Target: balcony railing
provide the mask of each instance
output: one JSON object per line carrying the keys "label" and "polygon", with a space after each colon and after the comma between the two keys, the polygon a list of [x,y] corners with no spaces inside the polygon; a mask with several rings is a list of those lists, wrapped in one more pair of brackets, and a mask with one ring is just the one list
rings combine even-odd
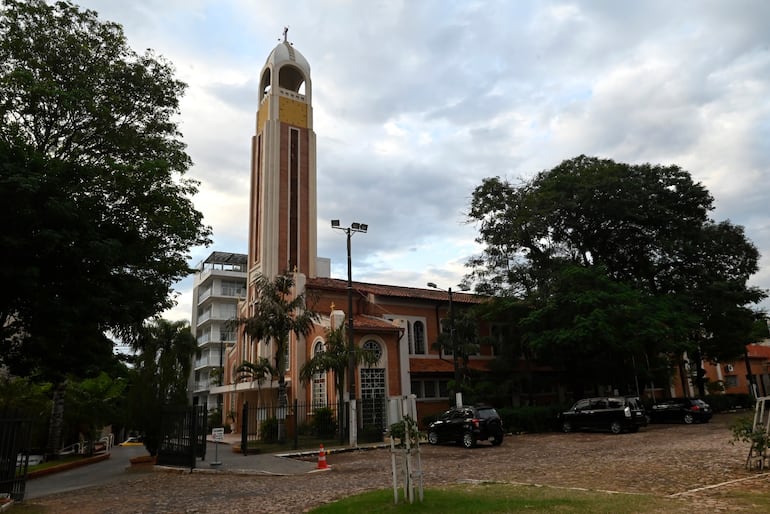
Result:
{"label": "balcony railing", "polygon": [[212,352],[206,356],[195,360],[195,368],[209,367],[220,367],[221,363],[225,361],[220,362],[220,356],[219,352]]}

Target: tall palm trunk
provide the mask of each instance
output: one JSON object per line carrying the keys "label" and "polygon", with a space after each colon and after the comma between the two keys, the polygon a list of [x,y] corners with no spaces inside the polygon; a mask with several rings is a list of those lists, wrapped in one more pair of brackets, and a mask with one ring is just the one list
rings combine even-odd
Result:
{"label": "tall palm trunk", "polygon": [[278,441],[283,443],[286,439],[286,419],[288,402],[287,388],[284,375],[283,373],[279,375],[278,384]]}

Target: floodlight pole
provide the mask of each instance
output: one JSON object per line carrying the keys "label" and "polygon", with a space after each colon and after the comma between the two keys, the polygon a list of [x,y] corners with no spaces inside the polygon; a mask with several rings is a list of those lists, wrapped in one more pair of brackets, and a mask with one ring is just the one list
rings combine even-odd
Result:
{"label": "floodlight pole", "polygon": [[[453,292],[451,287],[445,290],[438,287],[434,282],[428,282],[426,286],[436,289],[448,292],[449,312],[449,326],[450,348],[452,349],[453,357],[454,385],[455,403],[457,403],[458,393],[461,393],[460,382],[460,373],[458,359],[458,351],[455,334],[455,324],[453,302]],[[450,399],[450,405],[452,402]]]}
{"label": "floodlight pole", "polygon": [[[352,223],[350,227],[341,227],[339,220],[332,220],[331,225],[333,229],[341,230],[346,234],[347,244],[347,275],[348,325],[347,329],[348,341],[348,396],[352,406],[354,406],[355,396],[355,373],[356,365],[354,335],[353,296],[352,283],[352,274],[351,239],[354,232],[366,233],[369,225],[357,222]],[[355,435],[351,429],[350,445],[356,445]]]}

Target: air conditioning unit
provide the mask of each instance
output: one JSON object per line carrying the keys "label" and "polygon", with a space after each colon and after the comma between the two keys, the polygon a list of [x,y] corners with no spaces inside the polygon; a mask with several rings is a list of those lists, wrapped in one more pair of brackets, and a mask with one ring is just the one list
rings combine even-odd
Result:
{"label": "air conditioning unit", "polygon": [[725,367],[726,371],[729,372],[733,372],[734,370],[734,366],[731,364],[726,364]]}

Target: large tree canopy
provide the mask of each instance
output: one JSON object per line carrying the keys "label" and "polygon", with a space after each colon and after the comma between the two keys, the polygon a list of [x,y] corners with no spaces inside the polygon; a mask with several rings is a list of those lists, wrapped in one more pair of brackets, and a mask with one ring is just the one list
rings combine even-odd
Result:
{"label": "large tree canopy", "polygon": [[36,373],[60,381],[66,371],[78,375],[93,374],[94,364],[111,352],[111,343],[103,334],[131,332],[151,317],[173,305],[172,284],[189,273],[187,262],[190,247],[208,243],[209,229],[202,225],[202,215],[192,205],[191,197],[197,190],[197,183],[183,176],[191,164],[175,120],[185,85],[174,78],[172,65],[148,52],[141,56],[129,48],[120,25],[99,20],[95,11],[82,11],[67,1],[49,5],[41,0],[4,0],[0,9],[0,213],[4,229],[0,235],[4,264],[0,269],[0,323],[4,328],[0,359],[19,374]]}
{"label": "large tree canopy", "polygon": [[479,225],[483,253],[468,263],[472,270],[468,277],[480,292],[525,300],[530,306],[530,314],[526,317],[524,338],[542,355],[563,356],[562,364],[572,366],[617,362],[617,355],[632,356],[689,350],[711,359],[737,358],[748,341],[754,314],[749,307],[766,296],[764,292],[746,284],[758,267],[759,253],[741,229],[728,221],[716,222],[708,217],[714,202],[708,191],[677,166],[631,165],[581,155],[515,185],[498,177],[485,179],[473,194],[468,218]]}

